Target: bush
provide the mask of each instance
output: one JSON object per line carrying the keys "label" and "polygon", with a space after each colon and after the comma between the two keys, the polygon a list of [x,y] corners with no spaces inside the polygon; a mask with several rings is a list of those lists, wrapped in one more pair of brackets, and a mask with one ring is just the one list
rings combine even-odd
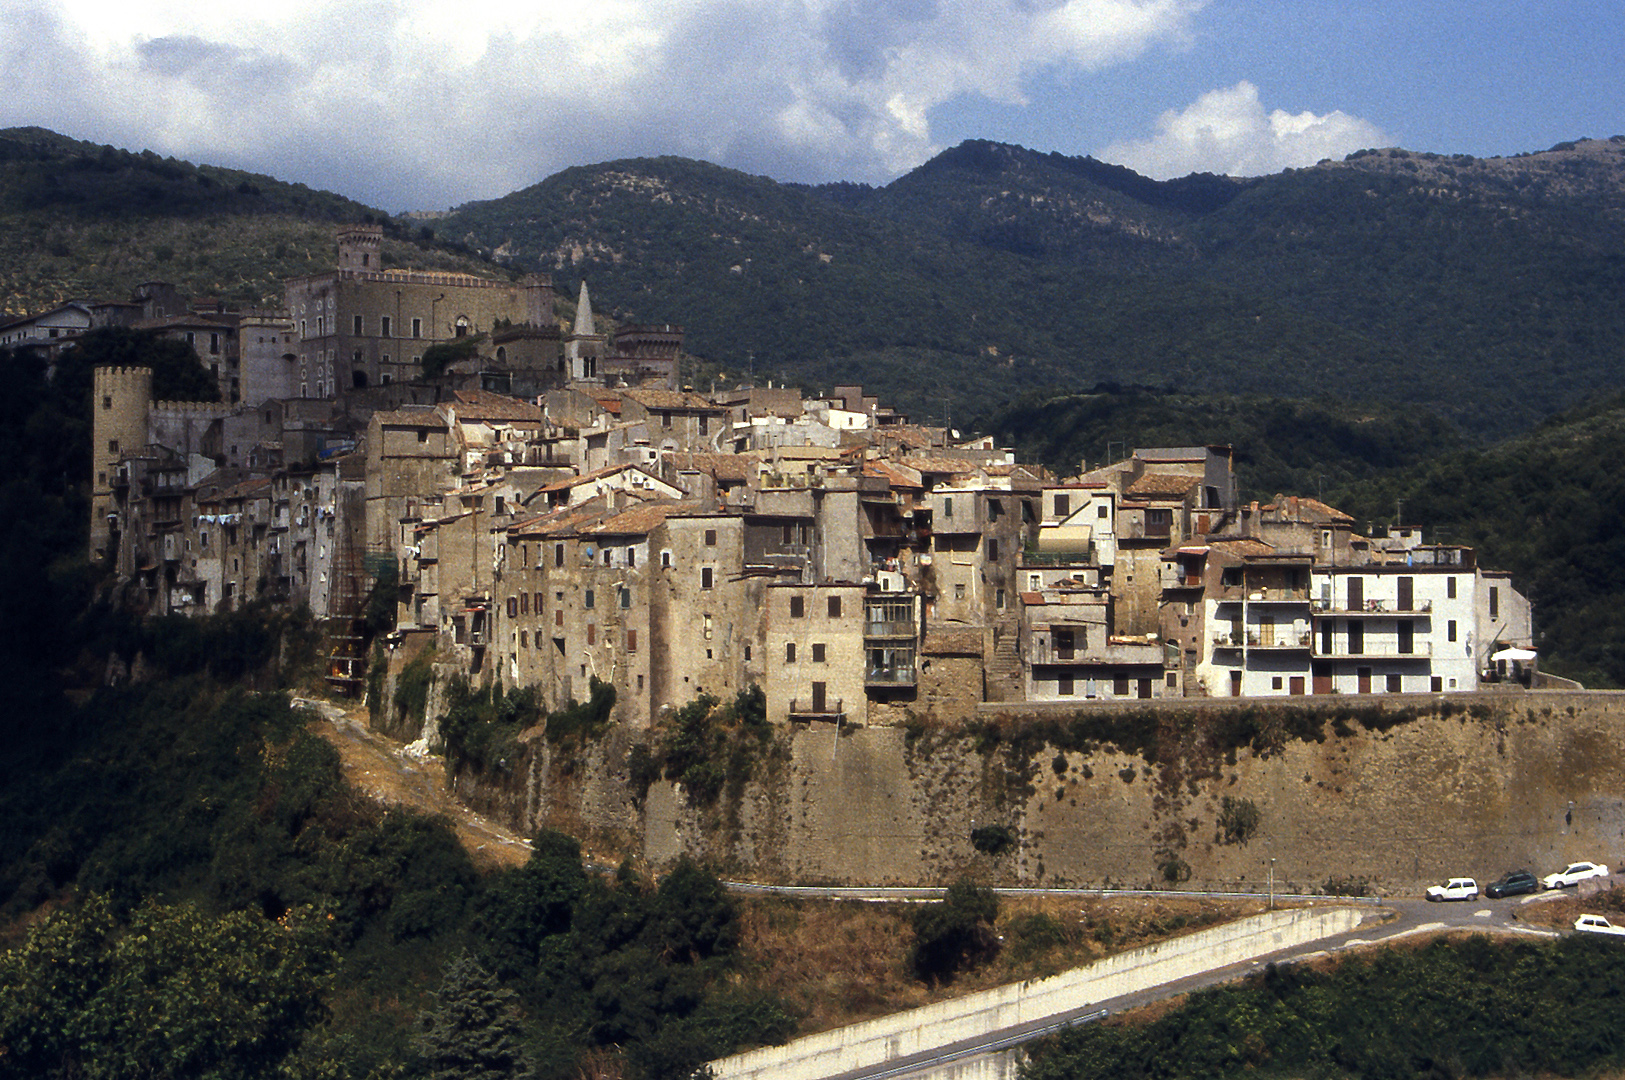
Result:
{"label": "bush", "polygon": [[1261,816],[1256,804],[1249,798],[1225,795],[1222,801],[1221,810],[1217,820],[1220,843],[1247,845],[1259,827]]}
{"label": "bush", "polygon": [[972,845],[977,851],[994,856],[1005,854],[1015,848],[1018,838],[1015,830],[1008,825],[1000,824],[980,826],[970,833]]}
{"label": "bush", "polygon": [[961,971],[990,959],[998,953],[999,943],[993,929],[998,913],[998,899],[991,889],[962,878],[949,886],[944,901],[919,906],[913,917],[915,941],[911,951],[911,965],[917,976],[929,983],[948,983]]}

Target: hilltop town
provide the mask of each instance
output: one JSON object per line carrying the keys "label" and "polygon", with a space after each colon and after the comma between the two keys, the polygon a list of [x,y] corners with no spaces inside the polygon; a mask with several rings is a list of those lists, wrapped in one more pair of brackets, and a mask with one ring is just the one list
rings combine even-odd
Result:
{"label": "hilltop town", "polygon": [[1416,526],[1360,535],[1349,516],[1311,497],[1239,502],[1228,446],[1145,447],[1059,478],[991,442],[912,422],[852,385],[815,398],[775,385],[697,391],[679,384],[681,326],[625,326],[599,333],[585,283],[566,327],[550,280],[536,274],[517,282],[381,267],[378,226],[340,228],[334,270],[288,281],[286,310],[239,312],[187,302],[166,285],[145,285],[127,304],[72,303],[0,326],[0,342],[59,349],[96,325],[139,325],[188,342],[218,384],[220,403],[153,402],[147,370],[102,367],[95,375],[91,556],[114,566],[128,602],[151,614],[220,612],[253,601],[304,605],[334,628],[330,679],[343,691],[362,686],[361,621],[368,598],[393,593],[395,617],[382,639],[392,656],[416,655],[425,646],[475,680],[536,688],[549,709],[587,696],[594,682],[614,687],[616,720],[645,728],[672,705],[760,686],[772,721],[886,726],[916,715],[966,715],[981,703],[1327,694],[1451,693],[1535,674],[1528,601],[1465,546],[1427,542]]}

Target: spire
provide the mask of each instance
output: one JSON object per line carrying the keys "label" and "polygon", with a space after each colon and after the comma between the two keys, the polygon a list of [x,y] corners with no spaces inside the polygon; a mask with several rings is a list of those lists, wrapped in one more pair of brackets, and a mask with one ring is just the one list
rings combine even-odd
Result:
{"label": "spire", "polygon": [[586,281],[582,280],[580,287],[573,331],[573,336],[592,336],[596,334]]}

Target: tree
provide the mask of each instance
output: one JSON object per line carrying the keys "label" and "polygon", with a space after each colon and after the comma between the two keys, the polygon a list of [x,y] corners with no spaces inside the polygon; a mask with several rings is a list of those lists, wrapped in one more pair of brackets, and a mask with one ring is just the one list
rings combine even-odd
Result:
{"label": "tree", "polygon": [[961,970],[990,958],[998,952],[998,940],[992,929],[998,915],[998,899],[990,888],[979,886],[966,877],[950,885],[943,901],[921,906],[913,917],[915,939],[910,959],[917,976],[929,982],[948,982]]}
{"label": "tree", "polygon": [[59,912],[32,931],[23,947],[0,957],[0,1076],[255,1077],[271,1074],[296,1050],[307,1031],[325,1014],[323,994],[330,976],[332,949],[305,916],[274,922],[242,912],[213,917],[188,904],[167,906],[149,902],[134,910],[128,926],[121,926],[106,898],[94,897],[79,909]]}
{"label": "tree", "polygon": [[417,1042],[433,1080],[490,1080],[532,1075],[533,1070],[524,1051],[516,994],[500,986],[496,979],[465,951],[448,965],[441,987],[435,996],[438,1006],[420,1016],[421,1032]]}

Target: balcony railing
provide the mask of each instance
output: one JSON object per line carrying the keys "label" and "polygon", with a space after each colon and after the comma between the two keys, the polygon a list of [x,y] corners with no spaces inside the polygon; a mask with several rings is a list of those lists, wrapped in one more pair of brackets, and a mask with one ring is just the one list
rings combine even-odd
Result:
{"label": "balcony railing", "polygon": [[1297,634],[1286,632],[1278,632],[1271,634],[1265,634],[1255,630],[1247,633],[1247,644],[1249,648],[1295,650],[1310,648],[1312,635],[1307,631]]}
{"label": "balcony railing", "polygon": [[1091,566],[1096,564],[1094,543],[1090,542],[1083,550],[1043,552],[1032,548],[1023,549],[1021,556],[1021,565],[1035,567]]}
{"label": "balcony railing", "polygon": [[870,668],[866,670],[865,681],[867,685],[890,686],[912,686],[917,684],[917,670],[913,665],[886,668]]}
{"label": "balcony railing", "polygon": [[820,708],[812,699],[792,699],[789,708],[789,715],[793,718],[823,719],[832,720],[844,716],[843,699],[825,699]]}
{"label": "balcony railing", "polygon": [[1432,656],[1432,642],[1423,640],[1413,641],[1408,651],[1401,650],[1397,641],[1365,641],[1358,651],[1352,651],[1343,639],[1334,642],[1332,651],[1327,652],[1317,643],[1314,652],[1317,657],[1336,659],[1426,659]]}
{"label": "balcony railing", "polygon": [[896,620],[884,620],[866,621],[864,625],[864,636],[870,638],[914,638],[918,632],[912,619],[898,619]]}
{"label": "balcony railing", "polygon": [[1333,601],[1323,597],[1314,600],[1313,607],[1314,613],[1354,617],[1371,616],[1423,614],[1431,612],[1432,599],[1413,600],[1410,607],[1400,607],[1398,602],[1384,599],[1369,599],[1357,608],[1337,607]]}

